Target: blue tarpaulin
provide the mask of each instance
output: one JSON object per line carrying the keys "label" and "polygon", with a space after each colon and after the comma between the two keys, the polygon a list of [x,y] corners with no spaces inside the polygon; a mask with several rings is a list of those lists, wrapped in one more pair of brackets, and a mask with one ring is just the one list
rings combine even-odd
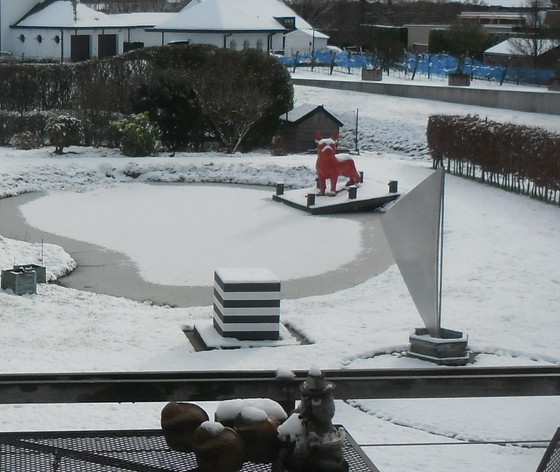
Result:
{"label": "blue tarpaulin", "polygon": [[[549,69],[534,69],[511,67],[505,68],[501,66],[497,66],[487,65],[473,59],[467,58],[462,68],[463,72],[469,74],[474,78],[484,79],[489,81],[546,85],[555,74],[553,70]],[[416,74],[444,76],[456,71],[458,63],[457,58],[443,54],[417,54],[408,53],[406,57],[405,66],[406,70],[411,73],[416,69]]]}
{"label": "blue tarpaulin", "polygon": [[[474,78],[483,79],[489,81],[546,85],[556,73],[551,69],[534,69],[486,65],[478,61],[467,58],[463,66],[463,72],[470,74]],[[397,67],[408,73],[422,75],[446,77],[448,74],[456,71],[458,62],[455,57],[444,54],[421,54],[407,53],[403,62]],[[350,53],[346,51],[336,53],[329,51],[314,51],[313,56],[314,64],[331,65],[339,68],[352,69],[369,67],[373,64],[371,56]],[[312,54],[303,54],[289,57],[277,56],[278,60],[287,67],[310,65],[312,61]]]}

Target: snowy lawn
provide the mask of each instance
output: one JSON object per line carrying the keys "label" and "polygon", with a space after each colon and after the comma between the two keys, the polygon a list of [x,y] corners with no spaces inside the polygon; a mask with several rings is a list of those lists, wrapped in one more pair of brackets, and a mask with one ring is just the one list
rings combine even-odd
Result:
{"label": "snowy lawn", "polygon": [[[234,232],[222,233],[225,247],[236,237],[243,250],[245,230],[250,236],[248,248],[264,254],[270,225],[277,224],[299,234],[297,239],[279,242],[286,268],[281,277],[289,278],[328,270],[352,259],[361,249],[359,218],[309,217],[258,195],[258,189],[227,187],[227,198],[240,203],[212,218],[187,205],[180,208],[188,217],[172,222],[162,210],[172,199],[195,198],[198,207],[221,197],[218,192],[192,195],[193,190],[205,192],[205,187],[181,186],[168,187],[146,186],[146,182],[274,184],[277,180],[298,188],[313,185],[313,155],[273,157],[264,152],[240,156],[191,155],[138,159],[124,158],[113,150],[71,148],[72,154],[54,158],[49,149],[22,151],[2,147],[0,151],[0,191],[3,197],[42,189],[53,192],[21,209],[30,222],[42,229],[94,242],[121,251],[134,247],[130,255],[144,277],[163,277],[152,273],[155,263],[151,251],[168,261],[169,283],[197,283],[218,263],[199,255],[212,255],[220,228],[216,218],[227,218]],[[1,291],[0,372],[28,372],[247,369],[365,368],[426,367],[424,362],[403,357],[410,330],[422,324],[395,265],[353,288],[325,295],[282,301],[282,319],[313,341],[310,345],[228,351],[193,352],[180,327],[211,317],[211,307],[171,308],[41,284],[36,295],[17,296]],[[476,366],[560,364],[558,309],[560,298],[560,219],[557,207],[448,175],[446,199],[443,327],[464,331],[477,355]],[[510,445],[469,444],[464,441],[497,441],[548,440],[560,423],[560,398],[535,398],[361,401],[337,404],[337,420],[347,427],[382,471],[428,470],[432,471],[535,470],[544,450]],[[296,87],[297,102],[321,103],[339,116],[350,116],[359,106],[364,153],[354,158],[367,177],[383,183],[398,179],[401,192],[408,191],[429,175],[431,162],[425,157],[425,127],[429,113],[477,113],[492,118],[560,128],[560,117],[513,112],[372,95]],[[1,406],[0,430],[92,429],[158,427],[160,404],[141,405],[101,405]],[[39,262],[42,247],[0,237],[0,262],[3,269],[17,261]],[[44,245],[44,259],[53,277],[73,268],[73,262],[60,248]],[[85,220],[94,215],[97,222],[122,223],[119,232],[93,231]],[[201,271],[179,276],[177,260],[190,262]],[[153,238],[169,233],[161,248],[153,247]],[[336,258],[323,260],[320,249],[333,252]],[[249,264],[274,264],[264,257]],[[415,444],[406,446],[378,446],[382,444]],[[184,240],[173,239],[177,233],[186,235]],[[134,243],[123,247],[122,237]],[[299,252],[297,245],[312,242]],[[146,241],[134,236],[146,233]],[[424,443],[447,443],[427,447]]]}

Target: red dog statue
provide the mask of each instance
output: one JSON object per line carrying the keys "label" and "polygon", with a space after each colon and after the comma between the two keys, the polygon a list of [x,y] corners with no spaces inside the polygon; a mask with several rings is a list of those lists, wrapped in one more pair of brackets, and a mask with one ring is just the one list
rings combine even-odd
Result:
{"label": "red dog statue", "polygon": [[353,159],[340,160],[335,156],[339,133],[335,131],[330,138],[322,138],[321,134],[318,130],[315,135],[315,141],[317,145],[317,151],[318,155],[316,163],[316,169],[320,190],[319,195],[325,195],[326,187],[326,179],[330,180],[331,189],[328,195],[332,196],[336,194],[337,181],[340,176],[348,177],[350,179],[346,184],[346,186],[354,185],[360,182],[360,175],[357,171]]}

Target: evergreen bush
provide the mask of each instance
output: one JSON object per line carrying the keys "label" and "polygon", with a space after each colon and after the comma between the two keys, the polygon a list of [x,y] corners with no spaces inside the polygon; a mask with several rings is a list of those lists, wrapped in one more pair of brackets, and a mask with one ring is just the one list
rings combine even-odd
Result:
{"label": "evergreen bush", "polygon": [[131,157],[139,157],[151,155],[155,155],[160,149],[160,145],[159,140],[160,136],[160,132],[156,125],[150,122],[148,112],[138,114],[133,114],[118,121],[111,123],[118,133],[119,139],[119,148],[124,155]]}
{"label": "evergreen bush", "polygon": [[33,112],[21,114],[20,113],[0,110],[0,145],[8,145],[17,134],[30,132],[38,136],[42,143],[45,138],[45,133],[44,131],[49,114],[45,112]]}
{"label": "evergreen bush", "polygon": [[38,134],[30,131],[26,131],[14,135],[12,142],[13,146],[17,149],[23,150],[27,150],[39,148],[42,146],[42,140]]}
{"label": "evergreen bush", "polygon": [[47,133],[50,143],[55,146],[55,154],[63,154],[63,148],[72,145],[78,145],[81,143],[83,136],[83,129],[81,121],[79,119],[67,114],[61,114],[49,118],[45,127],[45,132]]}

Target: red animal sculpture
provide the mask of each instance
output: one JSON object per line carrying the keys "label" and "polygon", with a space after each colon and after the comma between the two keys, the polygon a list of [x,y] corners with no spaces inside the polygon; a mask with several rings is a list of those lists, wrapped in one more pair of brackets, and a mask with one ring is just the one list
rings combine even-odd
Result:
{"label": "red animal sculpture", "polygon": [[354,185],[360,183],[360,175],[357,171],[353,159],[339,160],[336,156],[336,148],[339,136],[338,132],[334,132],[330,138],[322,138],[321,134],[318,130],[315,135],[315,141],[317,145],[317,154],[316,169],[320,191],[318,195],[325,195],[326,189],[326,180],[330,180],[330,192],[327,194],[331,196],[336,195],[337,180],[341,176],[348,177],[349,179],[345,186]]}

